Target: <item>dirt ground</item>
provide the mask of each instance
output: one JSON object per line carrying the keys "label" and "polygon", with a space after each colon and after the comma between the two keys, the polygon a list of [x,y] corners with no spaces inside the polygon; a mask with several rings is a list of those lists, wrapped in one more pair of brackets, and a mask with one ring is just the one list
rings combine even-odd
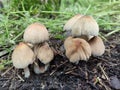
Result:
{"label": "dirt ground", "polygon": [[[61,55],[56,55],[54,59],[51,63],[49,70],[43,74],[37,75],[34,73],[32,69],[31,70],[31,75],[29,79],[25,79],[23,74],[21,73],[24,71],[20,70],[15,70],[12,66],[7,69],[7,72],[3,71],[0,71],[0,90],[114,90],[118,89],[120,90],[120,49],[120,33],[118,33],[108,37],[108,41],[105,41],[106,50],[104,54],[105,55],[103,55],[99,57],[91,57],[88,62],[82,61],[80,61],[78,65],[77,65],[70,63],[66,57],[60,54]],[[62,41],[58,40],[50,40],[52,41],[55,48],[55,49],[62,50],[61,48],[57,48],[62,45]],[[30,68],[32,67],[31,65]]]}

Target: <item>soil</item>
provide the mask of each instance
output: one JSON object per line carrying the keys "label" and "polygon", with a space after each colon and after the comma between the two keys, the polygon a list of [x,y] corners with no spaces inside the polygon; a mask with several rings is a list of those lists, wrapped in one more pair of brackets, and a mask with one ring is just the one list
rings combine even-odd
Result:
{"label": "soil", "polygon": [[[119,85],[118,86],[117,89],[114,84],[116,81],[118,85],[119,83],[120,77],[120,33],[117,33],[107,38],[108,41],[105,41],[106,50],[104,54],[105,55],[103,55],[99,57],[91,57],[88,62],[82,61],[80,61],[78,65],[70,63],[68,60],[61,51],[64,49],[59,47],[62,46],[63,42],[60,40],[51,39],[52,44],[53,42],[53,47],[60,53],[56,55],[54,59],[50,64],[49,71],[48,69],[45,73],[38,75],[35,74],[32,69],[32,65],[31,67],[30,65],[31,75],[29,79],[25,79],[23,73],[22,75],[23,70],[17,70],[13,67],[12,66],[7,68],[7,72],[3,71],[0,71],[1,76],[0,77],[0,90],[114,90],[118,89]],[[115,81],[111,80],[112,77],[114,77],[113,80],[115,77]]]}

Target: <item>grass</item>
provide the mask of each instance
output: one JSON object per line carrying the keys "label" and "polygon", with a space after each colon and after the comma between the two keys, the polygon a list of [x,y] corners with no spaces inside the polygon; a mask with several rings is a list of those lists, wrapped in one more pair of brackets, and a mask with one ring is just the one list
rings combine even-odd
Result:
{"label": "grass", "polygon": [[[52,35],[52,37],[60,39],[64,38],[62,34],[63,27],[66,21],[74,15],[79,13],[85,15],[92,15],[97,21],[101,30],[109,30],[107,34],[103,36],[107,37],[115,33],[120,31],[120,24],[119,26],[120,20],[120,14],[119,16],[120,10],[120,4],[119,0],[48,0],[48,2],[43,2],[39,0],[34,0],[36,1],[30,0],[12,0],[8,3],[6,3],[4,8],[0,10],[1,14],[0,15],[0,53],[5,50],[6,51],[11,54],[11,53],[13,49],[12,47],[16,45],[18,42],[22,41],[22,36],[25,29],[28,25],[34,22],[40,22],[44,24]],[[10,55],[6,58],[5,59],[9,61],[11,57],[10,56],[12,55]],[[4,66],[2,62],[0,65],[0,68],[2,64],[3,65],[2,68]]]}

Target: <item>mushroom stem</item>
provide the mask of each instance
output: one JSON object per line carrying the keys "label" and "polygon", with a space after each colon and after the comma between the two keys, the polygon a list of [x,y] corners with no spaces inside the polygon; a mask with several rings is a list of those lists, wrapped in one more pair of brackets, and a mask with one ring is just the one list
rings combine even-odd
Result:
{"label": "mushroom stem", "polygon": [[40,71],[39,66],[35,61],[34,63],[34,70],[35,74],[40,74],[41,72]]}
{"label": "mushroom stem", "polygon": [[45,68],[43,72],[47,71],[49,66],[49,63],[47,63],[46,65],[45,63]]}
{"label": "mushroom stem", "polygon": [[26,44],[31,48],[35,47],[34,46],[34,44],[28,43]]}
{"label": "mushroom stem", "polygon": [[89,35],[88,37],[88,41],[94,37],[94,36]]}
{"label": "mushroom stem", "polygon": [[29,68],[27,67],[25,68],[24,69],[24,74],[25,78],[29,78],[30,74]]}

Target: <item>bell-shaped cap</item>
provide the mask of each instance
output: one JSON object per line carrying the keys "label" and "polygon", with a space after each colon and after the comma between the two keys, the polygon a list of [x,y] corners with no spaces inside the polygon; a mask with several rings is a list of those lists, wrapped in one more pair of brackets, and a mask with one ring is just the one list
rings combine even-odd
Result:
{"label": "bell-shaped cap", "polygon": [[23,37],[25,42],[29,43],[36,44],[43,42],[47,40],[49,40],[49,34],[45,26],[39,23],[34,23],[30,25],[25,29],[24,36]]}
{"label": "bell-shaped cap", "polygon": [[84,35],[88,37],[88,39],[89,39],[94,36],[98,36],[99,32],[99,27],[97,23],[93,17],[91,16],[85,16],[87,15],[80,17],[74,24],[72,27],[72,36],[80,36]]}
{"label": "bell-shaped cap", "polygon": [[70,61],[71,62],[76,63],[80,61],[80,60],[84,60],[87,61],[91,55],[91,50],[90,46],[87,41],[84,41],[86,40],[79,38],[75,38],[69,37],[65,40],[64,44],[64,48],[65,46],[66,53],[65,53],[67,57]]}
{"label": "bell-shaped cap", "polygon": [[68,30],[72,30],[71,29],[74,24],[82,15],[80,14],[78,14],[74,16],[67,21],[63,28],[63,30],[70,31]]}
{"label": "bell-shaped cap", "polygon": [[46,64],[50,62],[52,59],[53,61],[54,56],[54,53],[52,49],[50,48],[48,43],[46,42],[44,43],[42,44],[44,45],[39,45],[35,46],[34,50],[35,54],[40,61],[44,64]]}
{"label": "bell-shaped cap", "polygon": [[94,37],[87,42],[89,43],[91,47],[93,57],[94,56],[102,56],[100,55],[104,54],[105,50],[105,46],[102,40],[99,36],[96,36]]}
{"label": "bell-shaped cap", "polygon": [[17,67],[15,68],[23,69],[27,67],[28,65],[33,63],[35,59],[34,57],[34,53],[33,52],[29,46],[26,46],[28,45],[22,42],[20,42],[16,47],[14,50],[12,54],[12,58],[13,66]]}

